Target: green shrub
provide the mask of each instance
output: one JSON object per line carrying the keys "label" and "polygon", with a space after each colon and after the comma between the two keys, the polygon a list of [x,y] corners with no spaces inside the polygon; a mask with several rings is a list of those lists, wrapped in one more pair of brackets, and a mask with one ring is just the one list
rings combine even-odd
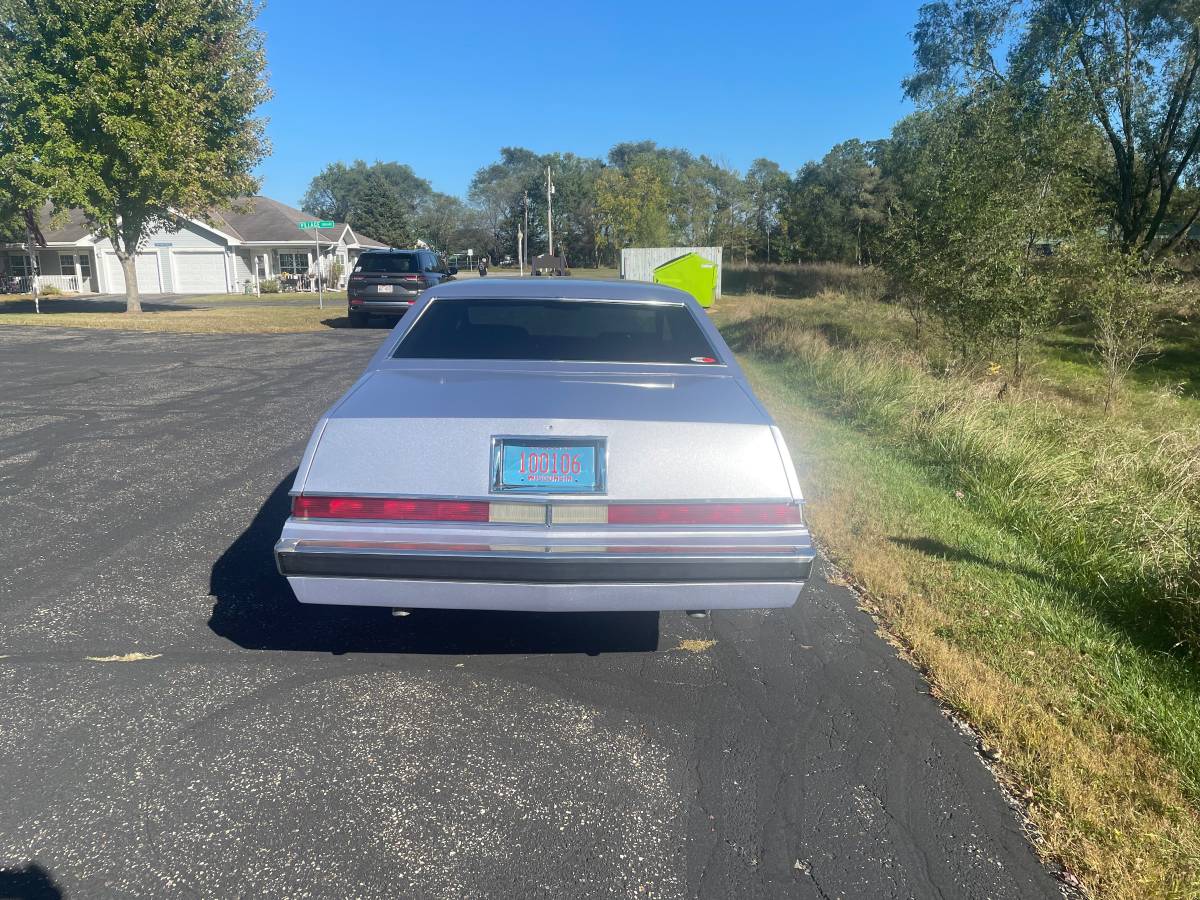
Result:
{"label": "green shrub", "polygon": [[260,293],[268,294],[269,293],[278,293],[280,289],[279,281],[275,278],[260,280],[259,287]]}

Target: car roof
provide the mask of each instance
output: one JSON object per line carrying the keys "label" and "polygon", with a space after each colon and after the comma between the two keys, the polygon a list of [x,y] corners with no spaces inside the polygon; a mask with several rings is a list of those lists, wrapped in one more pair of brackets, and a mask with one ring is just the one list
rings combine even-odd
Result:
{"label": "car roof", "polygon": [[686,306],[691,295],[677,289],[663,285],[639,281],[567,278],[546,276],[521,278],[495,277],[457,281],[440,284],[430,292],[433,298],[532,299],[565,299],[616,300],[667,303]]}
{"label": "car roof", "polygon": [[420,252],[420,249],[408,248],[371,248],[363,251],[362,255],[373,254],[412,254]]}

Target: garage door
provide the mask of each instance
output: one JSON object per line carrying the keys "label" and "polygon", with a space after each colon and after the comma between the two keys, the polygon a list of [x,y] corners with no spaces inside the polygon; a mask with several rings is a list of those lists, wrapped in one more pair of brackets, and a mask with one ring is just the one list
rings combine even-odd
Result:
{"label": "garage door", "polygon": [[[139,253],[135,260],[139,293],[158,293],[162,290],[159,278],[159,264],[157,254],[153,253]],[[106,253],[109,290],[115,293],[123,293],[125,289],[125,281],[122,267],[120,261],[115,253]]]}
{"label": "garage door", "polygon": [[180,293],[223,293],[227,291],[224,252],[174,252],[174,262],[177,285],[176,290]]}

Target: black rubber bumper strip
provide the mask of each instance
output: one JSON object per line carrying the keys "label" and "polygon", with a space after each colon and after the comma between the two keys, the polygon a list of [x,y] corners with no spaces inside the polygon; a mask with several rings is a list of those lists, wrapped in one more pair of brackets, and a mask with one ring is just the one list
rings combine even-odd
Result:
{"label": "black rubber bumper strip", "polygon": [[578,559],[565,556],[510,557],[496,556],[431,556],[414,554],[311,552],[283,550],[276,554],[279,571],[286,576],[302,576],[479,582],[557,584],[751,582],[806,582],[811,575],[812,560],[804,557],[757,558],[641,558],[615,557]]}

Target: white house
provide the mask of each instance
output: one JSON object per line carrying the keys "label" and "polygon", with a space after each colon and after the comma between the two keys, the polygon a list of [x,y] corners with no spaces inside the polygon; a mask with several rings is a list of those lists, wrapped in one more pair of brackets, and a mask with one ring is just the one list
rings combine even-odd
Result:
{"label": "white house", "polygon": [[[258,196],[236,201],[242,211],[214,210],[204,219],[183,218],[177,232],[161,229],[150,236],[136,258],[137,281],[142,294],[233,293],[254,290],[261,281],[283,275],[309,277],[317,273],[318,261],[313,231],[300,231],[298,224],[316,217],[271,199]],[[64,291],[124,293],[124,272],[110,242],[90,232],[80,211],[71,210],[64,225],[51,227],[49,206],[41,214],[42,232],[47,246],[36,248],[41,286],[52,285]],[[341,223],[321,231],[321,269],[330,287],[341,287],[362,250],[386,246],[354,232],[349,225]],[[19,279],[26,290],[33,270],[29,250],[24,243],[0,243],[0,285],[6,277]]]}

